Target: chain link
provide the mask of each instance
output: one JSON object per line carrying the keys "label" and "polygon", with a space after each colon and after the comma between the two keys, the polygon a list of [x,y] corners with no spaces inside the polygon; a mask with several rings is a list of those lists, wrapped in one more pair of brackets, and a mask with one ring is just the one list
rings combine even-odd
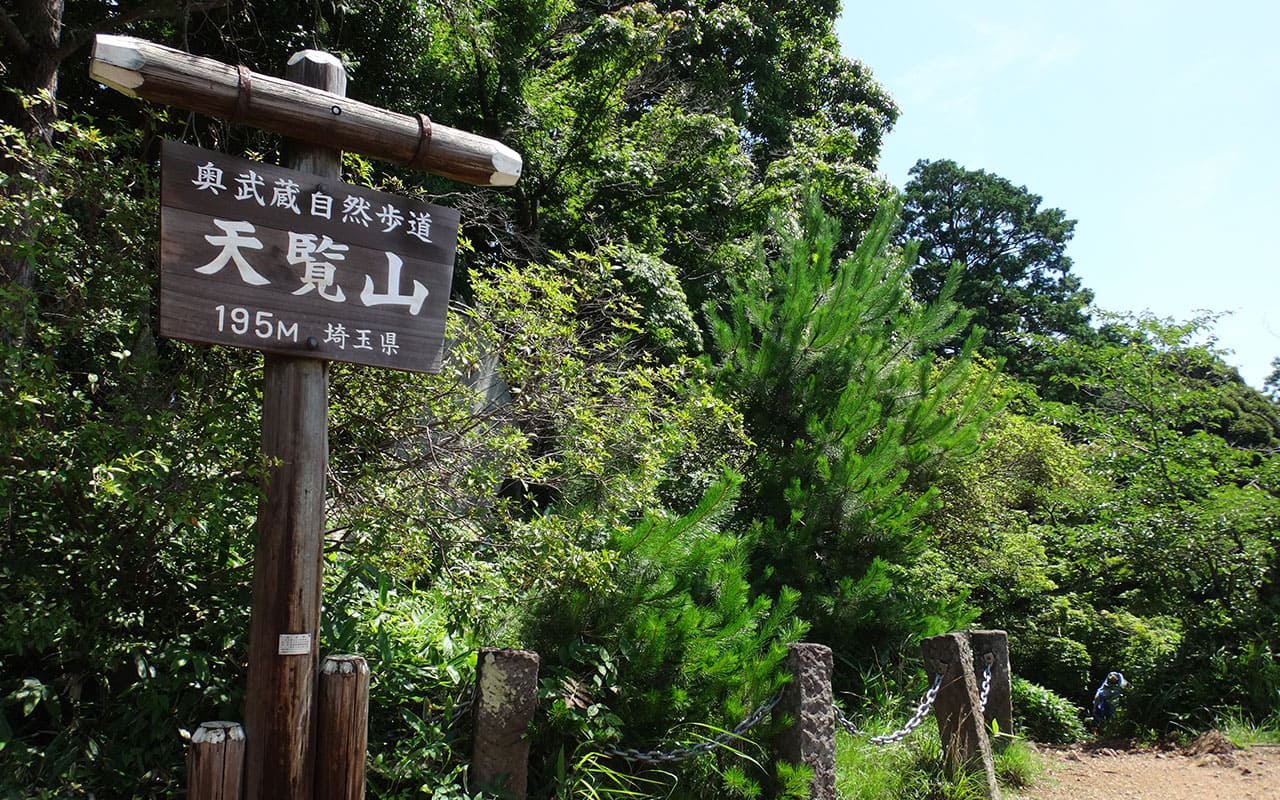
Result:
{"label": "chain link", "polygon": [[783,691],[779,691],[762,704],[730,731],[724,732],[712,738],[667,752],[658,750],[642,751],[633,748],[601,747],[599,752],[635,763],[660,764],[680,762],[696,756],[706,754],[742,738],[749,730],[757,725],[774,709],[781,699]]}
{"label": "chain link", "polygon": [[942,681],[942,676],[940,672],[935,678],[919,704],[913,717],[907,721],[901,729],[885,736],[870,737],[871,743],[879,745],[887,745],[904,739],[920,726],[929,713],[935,700]]}
{"label": "chain link", "polygon": [[992,680],[992,667],[994,659],[993,655],[989,653],[985,657],[986,662],[983,674],[983,679],[980,692],[979,700],[980,710],[985,711],[989,696]]}
{"label": "chain link", "polygon": [[[668,751],[656,750],[642,751],[637,749],[606,746],[598,748],[601,753],[634,763],[655,764],[675,763],[712,752],[744,737],[746,733],[760,723],[780,702],[782,695],[781,689],[762,704],[731,730],[697,743]],[[871,744],[883,746],[903,740],[917,729],[927,717],[931,710],[942,682],[942,674],[937,674],[922,698],[913,716],[899,729],[887,735],[869,737]],[[981,709],[985,711],[992,682],[993,653],[985,655],[985,665],[979,699]],[[834,712],[836,722],[852,735],[864,736],[865,732],[857,728],[851,720],[836,706]],[[470,708],[475,699],[475,691],[450,714],[449,727],[453,727]]]}
{"label": "chain link", "polygon": [[[921,725],[930,712],[940,687],[943,675],[938,674],[934,679],[918,705],[915,713],[905,724],[902,728],[887,735],[870,737],[869,741],[873,744],[882,746],[900,741],[908,736]],[[857,736],[862,736],[866,734],[857,728],[843,713],[836,709],[836,719],[850,734]]]}
{"label": "chain link", "polygon": [[860,737],[865,735],[865,731],[858,729],[851,719],[844,715],[838,705],[834,710],[836,722],[848,732],[852,735]]}

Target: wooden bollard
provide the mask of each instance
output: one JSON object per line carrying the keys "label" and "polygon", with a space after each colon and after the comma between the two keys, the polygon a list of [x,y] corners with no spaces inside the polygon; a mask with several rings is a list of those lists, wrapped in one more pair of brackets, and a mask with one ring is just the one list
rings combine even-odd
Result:
{"label": "wooden bollard", "polygon": [[996,729],[1003,738],[1013,734],[1013,722],[1011,688],[1011,671],[1007,633],[1002,630],[983,630],[970,632],[975,668],[980,677],[986,668],[986,657],[991,657],[991,671],[990,686],[984,713],[986,725],[990,730],[992,722],[996,722]]}
{"label": "wooden bollard", "polygon": [[240,800],[243,778],[245,743],[244,731],[239,723],[222,721],[204,722],[192,735],[188,756],[188,800]]}
{"label": "wooden bollard", "polygon": [[775,738],[774,747],[777,758],[788,763],[807,766],[812,772],[810,800],[835,800],[835,720],[832,690],[833,655],[831,649],[824,645],[808,643],[793,643],[788,646],[787,665],[791,678],[773,712],[775,719],[784,716],[793,723]]}
{"label": "wooden bollard", "polygon": [[510,800],[525,800],[527,793],[529,743],[526,735],[538,705],[537,685],[540,656],[530,651],[482,648],[479,655],[477,670],[477,690],[474,712],[473,749],[470,776],[472,788]]}
{"label": "wooden bollard", "polygon": [[357,655],[329,655],[321,663],[318,684],[315,800],[362,800],[365,795],[365,762],[367,753],[369,690],[370,671],[365,659]]}
{"label": "wooden bollard", "polygon": [[973,672],[973,658],[968,635],[960,633],[925,638],[922,642],[922,656],[929,675],[941,675],[941,683],[934,705],[944,756],[944,766],[948,775],[954,777],[963,771],[981,772],[985,780],[985,797],[996,800],[999,796],[992,753],[983,715],[979,709],[979,688]]}

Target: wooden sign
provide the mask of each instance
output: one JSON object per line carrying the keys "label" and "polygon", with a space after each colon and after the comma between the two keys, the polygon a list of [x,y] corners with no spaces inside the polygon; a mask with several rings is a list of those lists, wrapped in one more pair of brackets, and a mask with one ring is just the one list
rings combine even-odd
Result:
{"label": "wooden sign", "polygon": [[173,338],[253,349],[283,355],[341,361],[412,371],[436,372],[440,368],[459,218],[455,210],[168,141],[162,145],[161,231],[161,334]]}

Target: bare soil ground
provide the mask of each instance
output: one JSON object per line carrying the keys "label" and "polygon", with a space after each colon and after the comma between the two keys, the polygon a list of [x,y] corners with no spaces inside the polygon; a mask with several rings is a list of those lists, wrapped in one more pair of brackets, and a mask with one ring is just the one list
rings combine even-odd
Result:
{"label": "bare soil ground", "polygon": [[1039,782],[1014,796],[1026,800],[1280,800],[1280,745],[1261,745],[1239,750],[1214,730],[1185,747],[1128,749],[1124,743],[1101,743],[1042,750],[1047,772]]}

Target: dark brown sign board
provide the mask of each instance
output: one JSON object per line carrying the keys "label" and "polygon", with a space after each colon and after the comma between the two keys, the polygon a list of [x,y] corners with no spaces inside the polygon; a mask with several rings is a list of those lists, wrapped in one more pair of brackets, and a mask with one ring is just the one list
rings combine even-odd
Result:
{"label": "dark brown sign board", "polygon": [[439,371],[459,220],[456,210],[166,140],[161,147],[161,334],[172,338],[252,349],[295,357],[310,357],[412,371]]}

